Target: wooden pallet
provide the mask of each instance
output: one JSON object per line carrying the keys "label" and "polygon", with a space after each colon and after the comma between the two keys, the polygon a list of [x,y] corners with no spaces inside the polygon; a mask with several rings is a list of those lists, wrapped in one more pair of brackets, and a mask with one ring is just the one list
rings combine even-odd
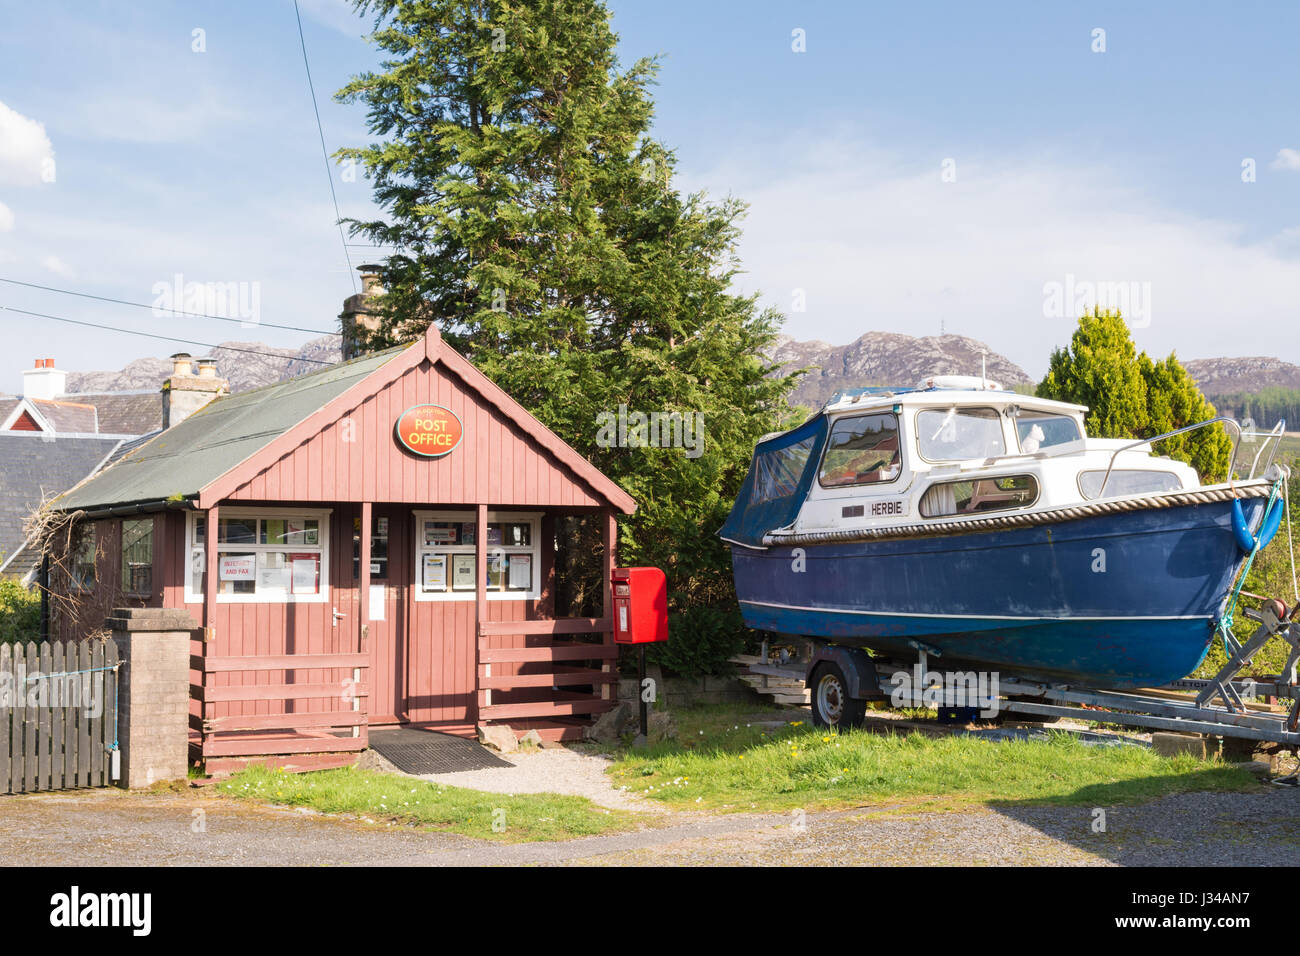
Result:
{"label": "wooden pallet", "polygon": [[805,686],[803,669],[797,666],[784,666],[769,664],[757,655],[736,655],[729,660],[738,665],[738,678],[758,693],[771,697],[775,703],[791,706],[807,706],[810,702],[810,693]]}

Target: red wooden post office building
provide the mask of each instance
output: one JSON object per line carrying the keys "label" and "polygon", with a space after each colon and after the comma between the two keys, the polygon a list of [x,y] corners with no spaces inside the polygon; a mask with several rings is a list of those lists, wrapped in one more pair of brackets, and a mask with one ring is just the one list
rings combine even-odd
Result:
{"label": "red wooden post office building", "polygon": [[[405,348],[371,354],[271,386],[220,397],[124,456],[55,502],[91,528],[91,567],[66,586],[115,591],[114,599],[190,610],[202,624],[192,644],[192,745],[212,770],[228,769],[252,757],[301,767],[342,763],[366,746],[367,726],[398,723],[470,735],[480,723],[502,722],[555,739],[577,738],[592,716],[612,707],[615,649],[611,637],[609,578],[615,560],[616,514],[633,512],[634,500],[446,344],[433,326],[423,339]],[[604,611],[596,618],[556,618],[556,523],[578,514],[599,521],[604,541]]]}

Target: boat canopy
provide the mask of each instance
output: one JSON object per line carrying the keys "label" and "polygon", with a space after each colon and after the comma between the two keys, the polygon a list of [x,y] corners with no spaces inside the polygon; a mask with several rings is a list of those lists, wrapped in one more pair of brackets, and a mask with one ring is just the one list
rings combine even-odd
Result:
{"label": "boat canopy", "polygon": [[828,429],[826,415],[818,415],[797,428],[762,441],[756,446],[750,468],[727,520],[718,535],[727,542],[762,548],[764,534],[794,521],[814,481]]}

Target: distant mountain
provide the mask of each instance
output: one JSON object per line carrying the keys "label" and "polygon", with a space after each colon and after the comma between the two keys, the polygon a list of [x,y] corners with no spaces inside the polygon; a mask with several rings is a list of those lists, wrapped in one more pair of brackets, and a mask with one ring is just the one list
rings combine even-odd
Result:
{"label": "distant mountain", "polygon": [[811,369],[800,380],[791,398],[792,403],[818,408],[838,390],[871,385],[914,386],[926,378],[937,375],[980,375],[983,357],[987,376],[1007,388],[1032,381],[1022,369],[981,342],[959,335],[916,337],[896,333],[868,332],[848,345],[836,346],[819,341],[801,342],[787,336],[780,336],[769,357],[787,371],[807,367]]}
{"label": "distant mountain", "polygon": [[1204,394],[1208,396],[1229,394],[1239,392],[1257,393],[1268,387],[1279,387],[1300,389],[1300,366],[1270,357],[1245,357],[1241,358],[1215,358],[1186,361],[1182,363]]}
{"label": "distant mountain", "polygon": [[[195,357],[212,357],[216,359],[218,374],[229,381],[232,392],[248,390],[303,374],[341,360],[340,341],[337,336],[323,336],[308,342],[298,349],[277,348],[258,342],[227,341],[207,352],[194,352]],[[77,393],[158,389],[171,373],[173,363],[167,358],[140,358],[116,371],[69,372],[66,390]]]}

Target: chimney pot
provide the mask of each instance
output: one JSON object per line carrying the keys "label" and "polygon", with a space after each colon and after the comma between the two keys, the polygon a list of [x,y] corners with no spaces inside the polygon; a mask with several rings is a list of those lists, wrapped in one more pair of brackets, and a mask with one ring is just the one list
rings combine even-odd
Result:
{"label": "chimney pot", "polygon": [[192,374],[192,358],[190,354],[182,352],[170,356],[173,363],[173,376],[188,376]]}

